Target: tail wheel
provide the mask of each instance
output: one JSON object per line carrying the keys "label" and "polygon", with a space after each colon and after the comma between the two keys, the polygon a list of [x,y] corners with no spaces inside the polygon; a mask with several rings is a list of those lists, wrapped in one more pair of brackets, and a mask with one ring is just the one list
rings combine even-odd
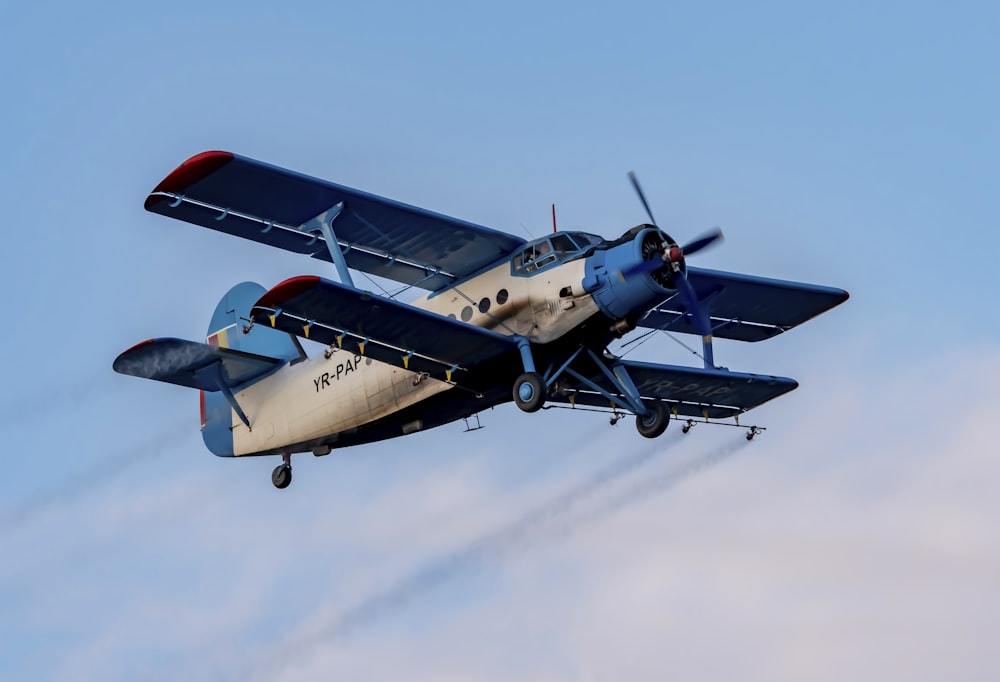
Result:
{"label": "tail wheel", "polygon": [[515,404],[523,411],[529,413],[537,411],[542,407],[547,397],[546,387],[541,375],[535,372],[528,372],[523,374],[515,381],[512,392]]}
{"label": "tail wheel", "polygon": [[272,482],[275,487],[279,489],[283,489],[288,487],[292,480],[292,470],[290,465],[283,463],[275,468],[272,473]]}
{"label": "tail wheel", "polygon": [[645,403],[648,410],[646,414],[636,416],[636,427],[639,434],[647,438],[655,438],[663,434],[669,424],[670,417],[669,413],[661,401],[649,401]]}

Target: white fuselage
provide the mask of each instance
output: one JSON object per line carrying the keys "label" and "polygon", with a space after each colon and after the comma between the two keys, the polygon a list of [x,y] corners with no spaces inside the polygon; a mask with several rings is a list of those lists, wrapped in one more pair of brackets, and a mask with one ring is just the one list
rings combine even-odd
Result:
{"label": "white fuselage", "polygon": [[[235,395],[251,423],[249,429],[233,414],[232,432],[235,455],[286,451],[293,446],[327,439],[388,416],[453,387],[451,383],[430,379],[397,367],[340,350],[292,364]],[[583,280],[586,259],[580,258],[528,276],[513,276],[509,260],[436,294],[430,294],[411,303],[416,307],[508,335],[519,334],[540,345],[550,342],[572,330],[599,310],[589,294],[575,298],[560,297],[560,290]],[[411,424],[403,424],[402,434],[423,428],[417,419]]]}

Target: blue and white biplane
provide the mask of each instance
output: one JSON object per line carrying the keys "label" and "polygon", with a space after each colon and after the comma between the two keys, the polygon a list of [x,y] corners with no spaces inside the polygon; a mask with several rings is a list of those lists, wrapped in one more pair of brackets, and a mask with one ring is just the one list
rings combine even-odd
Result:
{"label": "blue and white biplane", "polygon": [[[740,415],[798,386],[791,378],[729,371],[714,364],[713,337],[755,342],[774,337],[845,301],[849,294],[841,289],[689,267],[685,258],[720,239],[718,230],[682,246],[657,226],[634,175],[630,177],[650,220],[611,240],[586,232],[564,231],[529,240],[225,152],[211,150],[188,159],[156,186],[144,203],[149,211],[333,263],[339,282],[312,276],[293,277],[269,289],[251,282],[235,285],[218,303],[204,343],[173,338],[150,339],[125,351],[114,362],[115,371],[200,390],[202,435],[208,449],[217,456],[281,455],[271,481],[280,489],[290,484],[292,453],[328,454],[332,449],[405,435],[463,419],[510,400],[528,413],[550,406],[608,410],[614,421],[632,413],[640,435],[651,438],[661,435],[672,418],[683,419],[685,433],[694,421],[739,424]],[[609,352],[609,343],[640,327],[701,336],[702,368],[627,361]],[[352,269],[427,291],[410,304],[355,287]],[[325,345],[325,352],[307,356],[299,339]]]}

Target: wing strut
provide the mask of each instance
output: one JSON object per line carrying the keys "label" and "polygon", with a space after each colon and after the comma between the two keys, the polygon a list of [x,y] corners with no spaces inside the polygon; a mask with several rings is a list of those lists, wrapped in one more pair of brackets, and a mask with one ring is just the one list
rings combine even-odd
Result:
{"label": "wing strut", "polygon": [[[544,379],[547,386],[551,387],[563,373],[568,374],[589,389],[603,396],[614,406],[619,406],[632,412],[637,415],[646,415],[650,413],[650,408],[645,405],[642,399],[641,394],[629,374],[627,367],[617,357],[609,368],[592,349],[580,346],[560,368],[554,372],[546,372]],[[589,356],[612,388],[618,395],[614,394],[574,369],[569,365],[585,350]]]}
{"label": "wing strut", "polygon": [[341,214],[346,205],[341,201],[318,216],[307,222],[301,229],[311,231],[317,229],[321,232],[332,260],[338,272],[341,282],[351,288],[355,288],[343,253],[332,227],[334,222]]}
{"label": "wing strut", "polygon": [[218,361],[200,370],[197,370],[197,374],[203,372],[209,375],[216,383],[227,401],[234,410],[244,424],[249,428],[251,428],[249,420],[230,389],[223,372],[223,363]]}

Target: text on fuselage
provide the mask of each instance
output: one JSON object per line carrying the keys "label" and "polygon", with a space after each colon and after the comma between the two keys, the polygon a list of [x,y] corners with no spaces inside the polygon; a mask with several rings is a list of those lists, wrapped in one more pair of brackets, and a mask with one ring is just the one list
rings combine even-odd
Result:
{"label": "text on fuselage", "polygon": [[314,379],[314,383],[316,392],[331,386],[331,382],[338,381],[353,372],[357,370],[362,358],[361,354],[337,364],[335,370],[330,372],[325,372]]}

